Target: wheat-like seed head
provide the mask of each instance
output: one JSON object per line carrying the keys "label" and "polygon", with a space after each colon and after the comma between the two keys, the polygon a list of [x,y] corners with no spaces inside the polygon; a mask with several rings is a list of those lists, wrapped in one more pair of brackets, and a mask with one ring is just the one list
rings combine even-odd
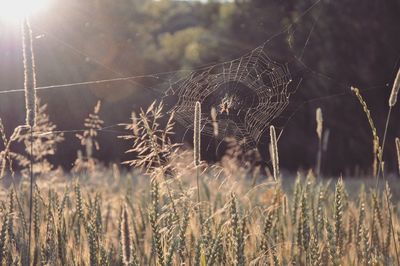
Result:
{"label": "wheat-like seed head", "polygon": [[98,100],[94,108],[94,114],[98,114],[100,111],[101,106],[101,102],[102,101]]}
{"label": "wheat-like seed head", "polygon": [[24,18],[22,25],[22,36],[23,40],[22,49],[23,53],[24,75],[25,82],[24,84],[25,96],[26,118],[26,124],[31,127],[35,126],[37,101],[36,92],[36,87],[35,68],[33,48],[32,35],[31,27],[27,18]]}
{"label": "wheat-like seed head", "polygon": [[194,164],[197,166],[201,165],[200,164],[200,149],[201,141],[200,143],[201,133],[201,106],[200,102],[196,102],[195,108],[194,127]]}
{"label": "wheat-like seed head", "polygon": [[217,116],[217,112],[215,107],[212,107],[211,112],[212,123],[213,129],[213,133],[215,137],[217,137],[219,133],[218,127]]}
{"label": "wheat-like seed head", "polygon": [[321,108],[317,108],[316,113],[316,118],[317,126],[316,130],[318,137],[321,141],[322,137],[323,127],[323,116]]}
{"label": "wheat-like seed head", "polygon": [[279,172],[279,160],[277,144],[276,132],[274,126],[270,126],[270,154],[272,162],[273,168],[273,176],[276,182],[279,177],[280,173]]}
{"label": "wheat-like seed head", "polygon": [[131,265],[132,261],[132,253],[131,255],[132,250],[132,246],[129,216],[127,209],[127,206],[124,205],[123,208],[120,227],[121,240],[122,248],[122,256],[124,265]]}
{"label": "wheat-like seed head", "polygon": [[343,215],[344,197],[343,192],[344,186],[342,178],[340,178],[337,183],[336,185],[335,192],[335,203],[334,207],[335,209],[334,213],[335,225],[335,236],[336,244],[338,248],[338,252],[340,256],[342,254],[343,242],[343,234],[342,236],[343,230]]}
{"label": "wheat-like seed head", "polygon": [[400,67],[399,69],[396,76],[392,89],[391,94],[389,100],[389,106],[392,107],[396,104],[398,95],[400,88]]}
{"label": "wheat-like seed head", "polygon": [[352,87],[351,86],[351,90],[355,93],[356,96],[363,108],[363,110],[367,117],[373,136],[373,152],[374,156],[373,169],[374,175],[376,175],[378,170],[379,162],[380,164],[382,153],[381,155],[382,150],[380,146],[380,142],[379,137],[377,133],[377,129],[376,128],[369,109],[358,88]]}

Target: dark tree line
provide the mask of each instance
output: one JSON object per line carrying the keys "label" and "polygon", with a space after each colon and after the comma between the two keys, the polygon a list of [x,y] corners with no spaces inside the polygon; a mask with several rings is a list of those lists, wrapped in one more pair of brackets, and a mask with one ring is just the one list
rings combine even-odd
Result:
{"label": "dark tree line", "polygon": [[[245,0],[222,3],[213,0],[206,3],[178,1],[122,0],[117,1],[97,0],[78,1],[71,0],[61,2],[53,6],[50,13],[32,17],[37,64],[38,85],[51,85],[173,71],[170,75],[158,74],[151,77],[134,79],[127,81],[71,87],[40,92],[39,96],[49,104],[50,116],[61,129],[79,128],[99,97],[103,102],[102,115],[107,125],[127,121],[131,111],[144,107],[158,96],[153,87],[160,91],[167,88],[168,82],[181,74],[175,70],[194,68],[208,64],[234,59],[269,39],[269,54],[275,58],[296,62],[295,75],[301,76],[303,80],[288,109],[293,117],[286,123],[280,144],[282,166],[292,170],[314,165],[318,141],[315,132],[315,108],[322,107],[326,126],[330,131],[329,147],[324,159],[323,171],[335,173],[358,165],[367,170],[372,160],[372,138],[366,119],[355,97],[350,92],[350,85],[358,86],[367,100],[381,136],[387,109],[387,100],[396,71],[399,66],[400,50],[400,2],[396,0],[372,1],[329,0],[313,1],[285,1]],[[3,30],[0,34],[0,80],[1,90],[23,87],[19,30]],[[0,114],[9,130],[23,121],[23,94],[2,94],[0,98]],[[103,133],[101,137],[103,148],[98,155],[103,160],[123,159],[124,144],[114,139],[117,134]],[[391,169],[395,168],[394,136],[400,136],[400,126],[396,122],[400,116],[398,109],[394,113],[388,137],[386,160]],[[78,142],[67,141],[62,147],[56,159],[68,167],[74,159]],[[266,154],[266,149],[262,146],[261,153]]]}

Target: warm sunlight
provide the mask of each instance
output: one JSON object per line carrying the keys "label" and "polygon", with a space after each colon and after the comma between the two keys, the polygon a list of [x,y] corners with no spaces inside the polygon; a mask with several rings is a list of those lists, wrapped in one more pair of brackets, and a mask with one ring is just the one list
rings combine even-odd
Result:
{"label": "warm sunlight", "polygon": [[9,22],[16,22],[25,16],[30,15],[46,8],[51,0],[0,0],[0,20],[5,20]]}

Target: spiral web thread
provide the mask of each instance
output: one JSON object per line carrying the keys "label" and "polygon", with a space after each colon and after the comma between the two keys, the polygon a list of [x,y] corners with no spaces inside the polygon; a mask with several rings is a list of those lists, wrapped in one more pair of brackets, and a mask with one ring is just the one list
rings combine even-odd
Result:
{"label": "spiral web thread", "polygon": [[[266,54],[264,45],[261,45],[247,54],[237,59],[208,67],[200,71],[192,72],[185,78],[171,85],[166,95],[176,97],[176,103],[170,112],[174,112],[177,122],[189,130],[193,130],[193,121],[195,105],[198,100],[202,106],[202,134],[223,139],[227,137],[232,137],[245,148],[255,148],[263,135],[274,119],[280,115],[289,103],[289,95],[288,86],[292,80],[287,64],[275,62]],[[213,122],[210,114],[211,108],[215,108],[218,114],[217,119],[219,136],[214,136]]]}

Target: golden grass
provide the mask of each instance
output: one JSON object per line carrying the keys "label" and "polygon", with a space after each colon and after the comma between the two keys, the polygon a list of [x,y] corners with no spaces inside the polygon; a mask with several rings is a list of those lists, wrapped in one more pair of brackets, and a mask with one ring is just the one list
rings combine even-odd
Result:
{"label": "golden grass", "polygon": [[[141,152],[138,158],[128,163],[141,171],[125,172],[116,165],[108,169],[95,159],[96,149],[76,162],[75,169],[81,169],[68,174],[56,170],[39,172],[33,198],[33,238],[31,256],[33,265],[183,265],[289,265],[394,265],[396,258],[395,244],[399,241],[400,224],[397,212],[398,202],[394,206],[388,186],[383,194],[377,194],[372,185],[370,191],[362,187],[348,191],[345,180],[339,179],[333,187],[328,183],[317,181],[311,170],[305,178],[300,172],[295,183],[289,176],[279,177],[278,171],[279,167],[275,161],[277,183],[258,178],[255,184],[251,184],[251,175],[259,175],[244,169],[233,155],[225,157],[222,164],[208,165],[193,165],[193,152],[170,144],[171,117],[164,129],[158,121],[163,114],[161,105],[154,104],[131,123],[125,126],[129,133],[124,139],[133,142],[132,152]],[[23,179],[14,188],[0,190],[0,263],[4,265],[19,264],[26,265],[28,260],[28,222],[25,215],[29,210],[29,182]],[[98,123],[87,123],[89,133],[78,136],[91,138],[96,142]],[[271,143],[277,153],[275,129],[271,128]],[[200,191],[197,186],[195,176],[202,167]],[[100,117],[91,115],[94,120],[101,121]],[[201,200],[195,195],[201,192]],[[88,142],[82,141],[83,149]],[[93,111],[99,115],[99,109]]]}

